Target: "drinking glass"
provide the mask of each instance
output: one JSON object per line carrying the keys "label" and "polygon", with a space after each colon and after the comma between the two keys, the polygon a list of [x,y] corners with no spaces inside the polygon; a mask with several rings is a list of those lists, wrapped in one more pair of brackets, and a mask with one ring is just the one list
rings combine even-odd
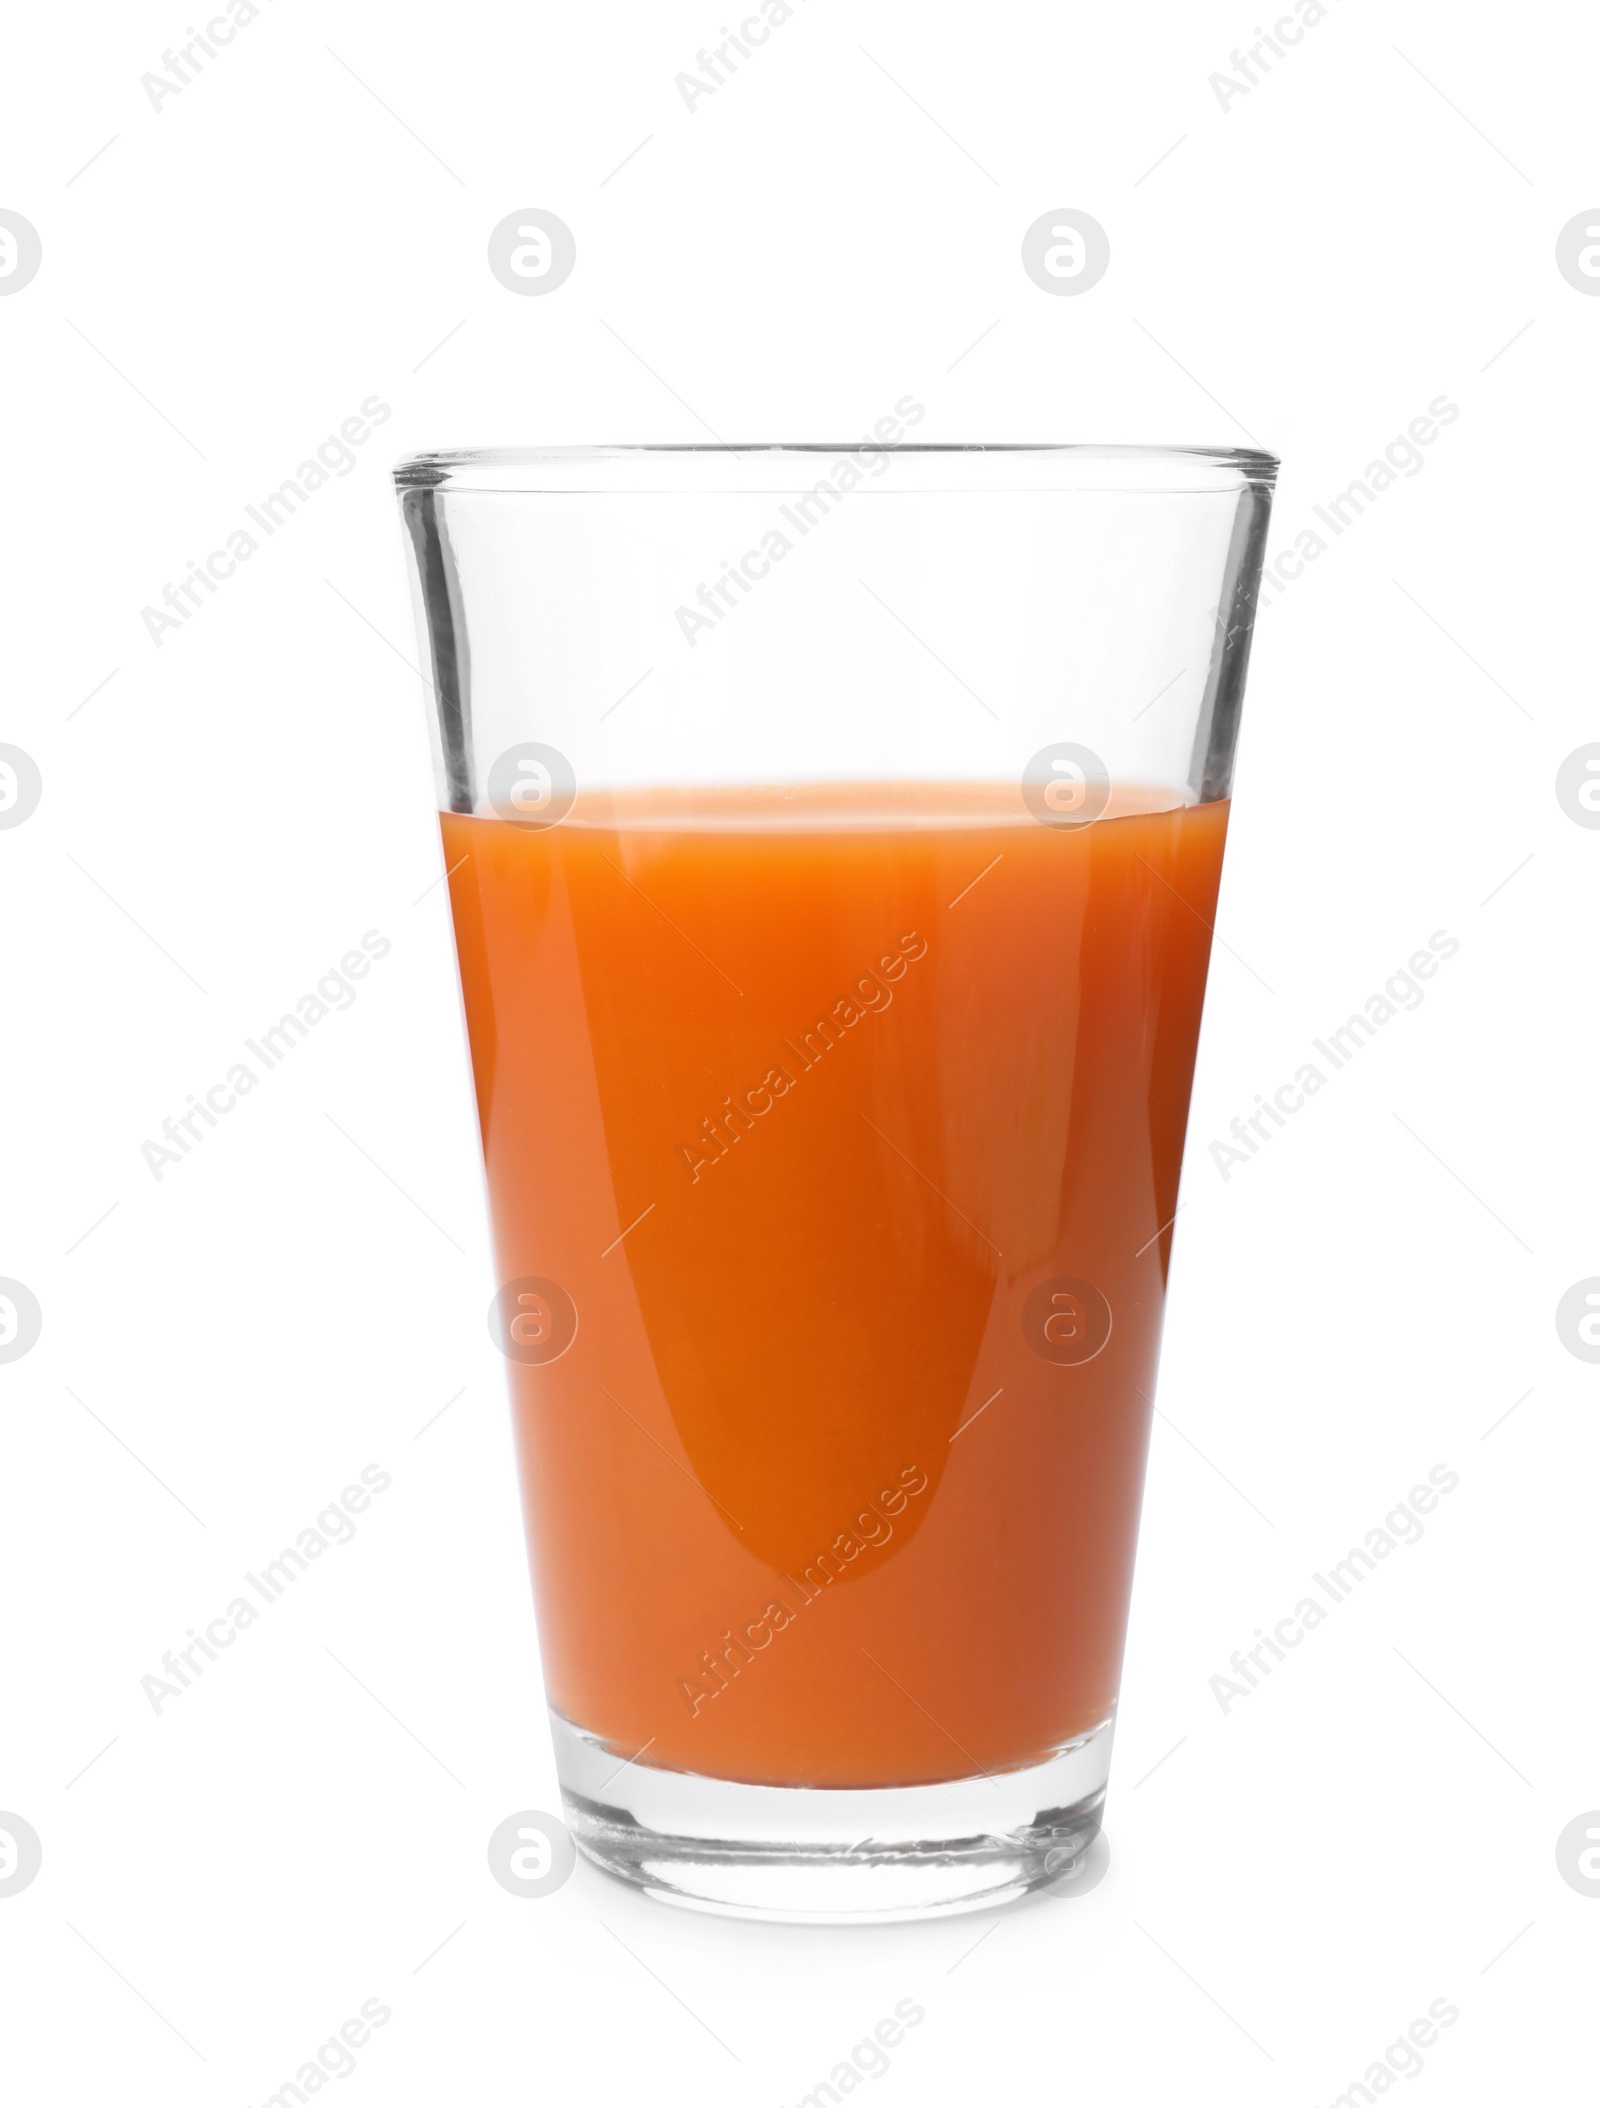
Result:
{"label": "drinking glass", "polygon": [[487,1175],[497,1277],[486,1320],[508,1368],[547,1696],[567,1825],[589,1859],[659,1898],[733,1914],[876,1922],[984,1907],[1073,1873],[1098,1828],[1106,1789],[1179,1176],[1274,459],[1215,448],[918,446],[909,396],[855,445],[502,450],[422,454],[395,472],[430,697],[428,720]]}

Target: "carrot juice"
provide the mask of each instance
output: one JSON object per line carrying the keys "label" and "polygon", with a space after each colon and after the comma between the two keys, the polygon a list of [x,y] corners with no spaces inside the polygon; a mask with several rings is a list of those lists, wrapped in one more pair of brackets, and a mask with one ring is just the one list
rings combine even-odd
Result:
{"label": "carrot juice", "polygon": [[1173,1216],[1229,807],[1123,794],[1093,825],[1055,829],[1000,786],[585,794],[555,826],[449,813],[441,817],[501,1281],[490,1323],[508,1356],[547,1687],[555,1710],[626,1758],[749,1784],[855,1787],[920,1785],[1036,1763],[1109,1719],[1118,1685]]}

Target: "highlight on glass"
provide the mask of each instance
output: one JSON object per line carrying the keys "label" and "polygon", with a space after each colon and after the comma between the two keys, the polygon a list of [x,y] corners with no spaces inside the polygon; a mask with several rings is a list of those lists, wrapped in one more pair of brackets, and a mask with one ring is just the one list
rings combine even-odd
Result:
{"label": "highlight on glass", "polygon": [[396,477],[428,682],[430,735],[497,1261],[485,1320],[508,1368],[547,1696],[568,1826],[590,1860],[662,1899],[735,1914],[875,1922],[984,1907],[1072,1874],[1100,1826],[1109,1766],[1180,1171],[1274,459],[1206,447],[921,447],[905,439],[921,408],[905,398],[864,445],[466,451],[416,457]]}

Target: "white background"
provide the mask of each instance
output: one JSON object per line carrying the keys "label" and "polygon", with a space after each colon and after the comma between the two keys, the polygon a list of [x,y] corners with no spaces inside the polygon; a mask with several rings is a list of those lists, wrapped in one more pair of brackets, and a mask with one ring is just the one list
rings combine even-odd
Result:
{"label": "white background", "polygon": [[[1600,730],[1594,667],[1595,346],[1600,310],[1556,271],[1556,233],[1594,201],[1591,11],[1343,1],[1225,112],[1208,82],[1257,21],[1245,0],[951,9],[812,0],[692,116],[673,84],[725,18],[709,0],[549,10],[276,1],[158,115],[140,84],[189,20],[178,7],[96,1],[12,23],[0,200],[40,230],[44,268],[0,309],[5,368],[5,738],[38,762],[43,802],[0,842],[7,1024],[1,1269],[39,1297],[40,1343],[0,1371],[5,1603],[0,1800],[41,1834],[43,1872],[0,1906],[1,2066],[18,2102],[262,2103],[369,1997],[390,2007],[339,2098],[794,2103],[905,1997],[927,2014],[869,2087],[908,2101],[1330,2102],[1438,1998],[1459,2008],[1405,2098],[1576,2100],[1591,2054],[1600,1903],[1561,1881],[1555,1838],[1600,1799],[1594,1684],[1596,1370],[1560,1345],[1554,1305],[1599,1265],[1591,1130],[1596,833],[1563,815],[1555,770]],[[1260,442],[1284,455],[1274,552],[1441,393],[1461,416],[1260,618],[1194,1108],[1101,1886],[1080,1898],[884,1932],[755,1928],[661,1910],[584,1869],[547,1901],[516,1900],[489,1880],[484,1842],[510,1811],[556,1807],[498,1361],[477,1149],[388,466],[411,448],[484,442],[852,437],[908,390],[929,406],[921,437]],[[139,1682],[370,1462],[393,1474],[359,1528],[158,1718]],[[158,1183],[140,1147],[370,928],[393,949],[337,1014]],[[1460,952],[1323,1094],[1225,1183],[1207,1147],[1440,928]],[[373,393],[393,408],[358,458],[158,649],[139,614]],[[1439,1463],[1460,1487],[1263,1686],[1223,1714],[1208,1682]],[[517,299],[485,267],[488,229],[528,205],[568,221],[579,263],[550,298]],[[1090,294],[1052,299],[1022,273],[1023,229],[1059,206],[1100,219],[1112,266]]]}

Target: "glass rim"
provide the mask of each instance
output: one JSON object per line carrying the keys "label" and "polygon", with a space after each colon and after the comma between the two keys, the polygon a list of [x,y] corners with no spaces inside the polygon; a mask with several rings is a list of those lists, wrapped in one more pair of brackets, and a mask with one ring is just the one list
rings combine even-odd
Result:
{"label": "glass rim", "polygon": [[[1280,459],[1256,448],[1175,445],[1025,442],[881,442],[866,435],[853,441],[713,442],[462,448],[422,451],[399,461],[392,472],[397,489],[489,494],[740,495],[805,483],[814,471],[801,465],[825,460],[866,461],[866,489],[899,494],[1060,492],[1141,495],[1211,495],[1274,488]],[[898,475],[881,481],[890,462],[900,467]],[[767,472],[764,480],[748,475],[752,467]]]}

